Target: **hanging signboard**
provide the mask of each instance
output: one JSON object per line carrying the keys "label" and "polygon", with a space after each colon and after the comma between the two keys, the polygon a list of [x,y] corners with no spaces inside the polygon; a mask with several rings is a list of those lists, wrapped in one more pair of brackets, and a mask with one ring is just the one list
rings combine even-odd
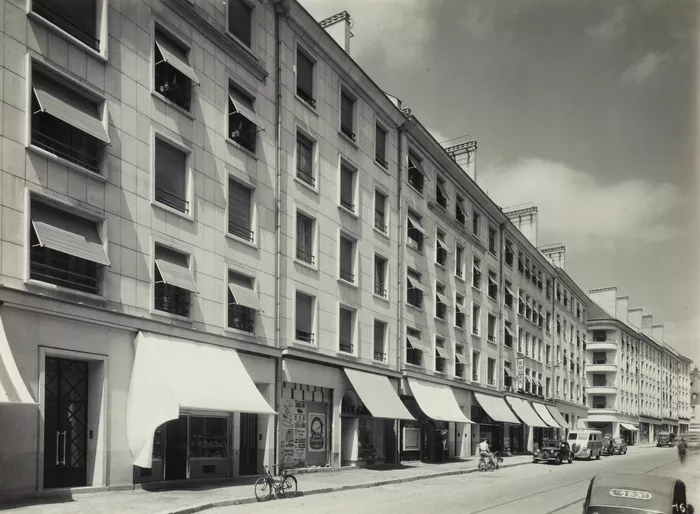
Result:
{"label": "hanging signboard", "polygon": [[525,380],[524,371],[524,358],[518,358],[517,361],[517,389],[520,391],[524,390]]}

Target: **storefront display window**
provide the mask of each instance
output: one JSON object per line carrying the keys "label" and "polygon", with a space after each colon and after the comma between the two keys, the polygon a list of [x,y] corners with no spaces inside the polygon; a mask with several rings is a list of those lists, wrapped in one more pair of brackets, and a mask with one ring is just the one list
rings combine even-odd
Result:
{"label": "storefront display window", "polygon": [[364,418],[360,418],[358,429],[358,456],[360,460],[372,460],[384,458],[383,437],[383,420],[379,419]]}
{"label": "storefront display window", "polygon": [[190,438],[189,445],[191,458],[227,458],[227,418],[203,417],[190,416]]}
{"label": "storefront display window", "polygon": [[155,461],[157,459],[159,460],[163,460],[163,426],[159,426],[156,430],[154,436],[152,457]]}

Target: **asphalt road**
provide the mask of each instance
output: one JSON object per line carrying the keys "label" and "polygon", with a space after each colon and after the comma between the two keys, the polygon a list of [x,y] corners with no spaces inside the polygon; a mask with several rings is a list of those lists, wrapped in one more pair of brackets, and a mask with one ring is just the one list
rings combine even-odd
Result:
{"label": "asphalt road", "polygon": [[[536,514],[580,514],[589,482],[594,475],[604,472],[619,472],[677,477],[684,480],[688,488],[689,502],[700,508],[700,454],[691,455],[683,466],[678,462],[676,448],[630,448],[629,453],[623,456],[604,457],[599,461],[576,461],[570,465],[527,464],[490,473],[477,473],[343,492],[216,509],[210,512],[217,514],[241,514],[264,513],[306,514],[313,513],[336,514],[380,513],[423,514],[439,509],[441,513],[456,512],[474,514],[486,513],[493,514],[521,513]],[[298,483],[303,492],[303,475]]]}

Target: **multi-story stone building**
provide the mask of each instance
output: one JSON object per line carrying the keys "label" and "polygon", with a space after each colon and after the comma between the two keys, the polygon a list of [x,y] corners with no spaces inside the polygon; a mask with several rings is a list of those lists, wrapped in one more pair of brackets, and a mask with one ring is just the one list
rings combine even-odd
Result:
{"label": "multi-story stone building", "polygon": [[595,303],[589,313],[588,324],[587,365],[588,425],[632,442],[653,442],[660,431],[687,432],[690,420],[690,360],[679,353],[663,341],[663,325],[653,325],[651,315],[644,315],[641,308],[629,309],[629,297],[618,297],[616,286],[593,290],[588,294]]}

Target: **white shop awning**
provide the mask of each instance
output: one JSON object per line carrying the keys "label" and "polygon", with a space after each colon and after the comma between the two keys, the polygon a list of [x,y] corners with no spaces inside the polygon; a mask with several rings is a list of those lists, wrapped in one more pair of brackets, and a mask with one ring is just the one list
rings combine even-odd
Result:
{"label": "white shop awning", "polygon": [[184,51],[176,46],[166,39],[162,37],[156,36],[156,46],[160,52],[163,60],[169,64],[174,68],[190,79],[194,84],[199,85],[200,83],[192,67],[189,63],[186,55]]}
{"label": "white shop awning", "polygon": [[463,423],[473,423],[470,419],[465,416],[459,406],[452,390],[449,386],[408,378],[409,386],[421,409],[429,417],[434,420]]}
{"label": "white shop awning", "polygon": [[626,423],[621,422],[620,425],[628,430],[633,431],[638,431],[638,430],[634,425]]}
{"label": "white shop awning", "polygon": [[554,419],[561,427],[566,428],[569,426],[565,419],[560,412],[555,406],[547,405],[547,409],[550,413]]}
{"label": "white shop awning", "polygon": [[147,468],[151,468],[154,433],[157,427],[170,420],[178,418],[181,409],[194,409],[210,411],[276,414],[264,398],[249,375],[236,351],[232,349],[208,344],[194,342],[154,333],[139,332],[135,342],[135,356],[128,393],[126,420],[128,441],[134,465]]}
{"label": "white shop awning", "polygon": [[503,399],[503,398],[475,392],[474,395],[479,404],[494,421],[520,425],[521,424]]}
{"label": "white shop awning", "polygon": [[532,402],[534,408],[537,413],[548,426],[555,428],[567,428],[567,425],[562,426],[556,422],[549,412],[546,405],[538,402]]}
{"label": "white shop awning", "polygon": [[411,416],[386,376],[345,368],[344,371],[358,395],[373,417],[378,418],[406,420],[416,420]]}
{"label": "white shop awning", "polygon": [[547,426],[531,407],[528,402],[519,398],[511,396],[506,396],[506,400],[521,421],[525,424],[531,427],[540,427],[545,428]]}
{"label": "white shop awning", "polygon": [[13,356],[1,317],[0,318],[0,404],[9,403],[37,404],[29,392],[20,374]]}

